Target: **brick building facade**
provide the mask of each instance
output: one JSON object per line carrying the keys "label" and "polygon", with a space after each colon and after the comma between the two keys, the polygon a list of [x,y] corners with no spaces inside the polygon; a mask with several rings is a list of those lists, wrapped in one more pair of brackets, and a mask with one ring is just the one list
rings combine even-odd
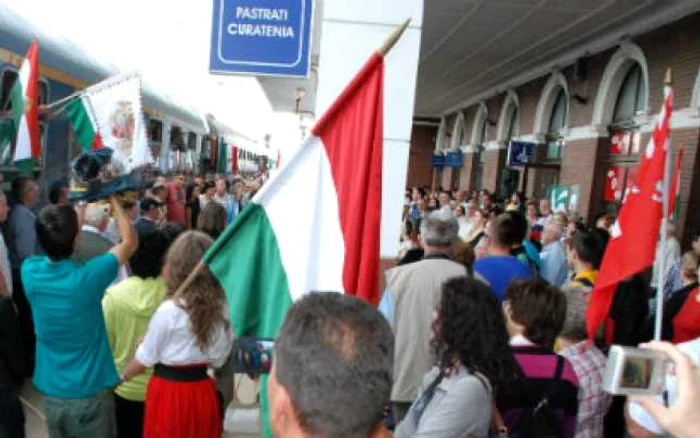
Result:
{"label": "brick building facade", "polygon": [[[600,212],[617,208],[626,183],[633,175],[639,160],[639,152],[646,144],[663,99],[663,85],[666,69],[672,68],[675,97],[672,125],[673,161],[682,144],[685,154],[682,163],[681,202],[678,224],[685,241],[700,224],[700,208],[694,208],[700,200],[700,181],[693,176],[700,170],[700,43],[700,13],[696,13],[669,24],[584,57],[572,64],[559,66],[546,75],[500,90],[480,100],[452,110],[430,123],[423,122],[414,126],[408,175],[408,186],[427,186],[464,190],[485,188],[506,196],[504,183],[508,145],[512,139],[536,143],[535,165],[527,170],[527,179],[522,168],[517,170],[514,187],[525,192],[528,197],[544,197],[551,185],[577,185],[580,191],[577,210],[589,220]],[[431,154],[460,149],[464,156],[462,168],[433,168]]]}

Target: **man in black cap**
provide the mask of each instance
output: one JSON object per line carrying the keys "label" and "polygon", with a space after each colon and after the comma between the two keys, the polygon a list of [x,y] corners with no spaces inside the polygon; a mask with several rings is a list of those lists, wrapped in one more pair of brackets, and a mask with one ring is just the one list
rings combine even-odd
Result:
{"label": "man in black cap", "polygon": [[162,212],[161,208],[163,204],[159,200],[152,197],[145,197],[140,202],[141,215],[134,223],[135,228],[138,236],[144,236],[153,232],[158,228],[158,224],[161,220]]}

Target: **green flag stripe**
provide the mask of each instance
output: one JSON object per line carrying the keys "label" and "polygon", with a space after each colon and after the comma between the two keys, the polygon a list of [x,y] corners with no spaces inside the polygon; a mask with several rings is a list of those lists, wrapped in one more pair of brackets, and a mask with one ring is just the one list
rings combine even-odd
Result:
{"label": "green flag stripe", "polygon": [[292,304],[286,273],[283,266],[276,237],[263,207],[253,203],[246,207],[234,223],[216,241],[205,256],[205,262],[224,288],[228,299],[234,331],[239,336],[275,337],[280,328],[287,310]]}
{"label": "green flag stripe", "polygon": [[24,112],[24,98],[22,86],[18,78],[11,89],[10,94],[10,98],[12,105],[11,112],[12,116],[15,126],[15,130],[18,130],[19,128],[21,118]]}
{"label": "green flag stripe", "polygon": [[69,104],[66,105],[66,112],[70,119],[78,141],[83,151],[91,150],[92,148],[96,133],[87,111],[81,99],[77,98],[72,100]]}

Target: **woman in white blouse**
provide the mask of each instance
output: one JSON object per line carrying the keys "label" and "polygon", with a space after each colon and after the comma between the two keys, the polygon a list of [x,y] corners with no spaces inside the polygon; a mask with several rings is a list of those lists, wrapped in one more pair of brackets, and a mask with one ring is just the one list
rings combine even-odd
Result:
{"label": "woman in white blouse", "polygon": [[204,267],[188,286],[179,290],[189,273],[193,271],[212,242],[211,238],[200,232],[190,231],[180,236],[174,243],[167,254],[163,271],[166,282],[168,298],[160,306],[152,318],[143,341],[138,347],[134,358],[121,375],[121,380],[125,382],[148,367],[154,367],[154,372],[147,389],[145,404],[144,438],[205,438],[222,436],[222,410],[217,396],[215,382],[207,375],[208,368],[219,368],[224,364],[232,348],[233,336],[225,294],[215,277]]}

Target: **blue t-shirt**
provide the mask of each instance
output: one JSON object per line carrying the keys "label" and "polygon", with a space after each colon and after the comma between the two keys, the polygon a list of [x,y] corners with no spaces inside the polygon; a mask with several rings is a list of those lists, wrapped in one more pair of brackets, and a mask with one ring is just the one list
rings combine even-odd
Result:
{"label": "blue t-shirt", "polygon": [[503,301],[505,290],[513,280],[524,279],[529,279],[534,277],[530,267],[515,257],[511,256],[487,256],[478,260],[474,265],[474,271],[478,273],[482,276],[490,283],[495,295],[499,301]]}
{"label": "blue t-shirt", "polygon": [[46,256],[29,257],[22,265],[21,277],[27,299],[32,310],[37,341],[36,348],[36,362],[33,383],[44,394],[52,397],[69,399],[88,398],[116,385],[119,381],[107,336],[101,302],[106,289],[116,278],[119,266],[117,257],[109,252],[79,264],[69,259],[53,262]]}

